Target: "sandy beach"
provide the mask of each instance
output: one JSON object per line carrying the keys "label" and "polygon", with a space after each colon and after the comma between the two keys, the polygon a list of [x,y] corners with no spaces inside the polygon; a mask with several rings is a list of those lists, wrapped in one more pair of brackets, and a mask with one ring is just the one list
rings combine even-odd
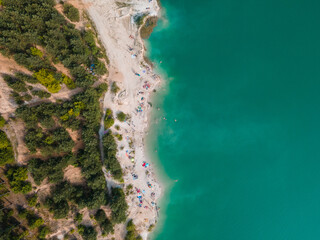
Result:
{"label": "sandy beach", "polygon": [[[148,129],[148,115],[151,108],[150,101],[150,96],[153,91],[160,83],[160,78],[152,70],[150,66],[145,62],[143,57],[145,49],[142,41],[139,35],[137,26],[132,19],[134,15],[146,13],[150,16],[157,16],[160,9],[155,0],[149,2],[148,0],[135,0],[124,4],[114,0],[83,0],[87,6],[87,11],[95,25],[102,43],[105,46],[110,63],[108,83],[115,82],[121,89],[116,95],[108,91],[103,100],[103,109],[111,108],[115,116],[117,112],[122,111],[131,117],[125,122],[121,122],[117,120],[111,130],[122,135],[123,139],[118,142],[118,159],[122,167],[124,174],[124,184],[115,182],[110,176],[108,172],[104,169],[109,188],[112,186],[122,186],[126,192],[127,185],[132,185],[131,193],[127,197],[129,207],[128,214],[128,219],[133,219],[136,226],[137,230],[143,239],[147,239],[148,233],[148,228],[156,223],[158,216],[158,211],[157,202],[161,194],[161,188],[155,176],[153,163],[146,157],[144,140],[146,132]],[[125,225],[118,225],[115,227],[116,239],[122,239],[125,234]],[[100,137],[105,131],[103,126],[100,131]],[[115,129],[116,125],[120,126],[120,130]]]}

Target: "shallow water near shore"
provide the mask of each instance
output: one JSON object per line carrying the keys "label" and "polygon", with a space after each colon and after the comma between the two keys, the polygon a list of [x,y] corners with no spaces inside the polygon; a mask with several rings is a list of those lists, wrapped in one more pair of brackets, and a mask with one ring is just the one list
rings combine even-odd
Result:
{"label": "shallow water near shore", "polygon": [[161,167],[160,174],[166,174],[170,188],[163,196],[160,222],[160,226],[153,235],[154,240],[216,239],[221,240],[320,239],[320,126],[320,30],[318,26],[320,19],[318,12],[320,5],[319,1],[286,0],[282,1],[270,0],[253,1],[219,0],[205,0],[196,3],[190,0],[161,0],[166,12],[167,23],[161,22],[151,36],[148,46],[150,57],[167,76],[164,89],[160,90],[154,102],[148,144],[149,151],[155,154]]}

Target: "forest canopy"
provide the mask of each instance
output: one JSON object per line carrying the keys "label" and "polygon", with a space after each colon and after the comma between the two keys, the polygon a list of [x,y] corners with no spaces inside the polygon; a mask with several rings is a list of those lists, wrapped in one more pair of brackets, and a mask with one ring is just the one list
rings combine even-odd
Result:
{"label": "forest canopy", "polygon": [[[13,56],[16,62],[35,72],[35,77],[53,93],[59,91],[59,79],[55,78],[56,68],[51,64],[51,60],[56,63],[60,62],[69,69],[77,87],[85,87],[93,84],[99,75],[104,75],[107,71],[105,65],[101,59],[105,56],[100,48],[96,46],[92,32],[84,30],[80,31],[72,24],[67,21],[54,7],[55,2],[52,0],[3,0],[2,3],[4,7],[0,14],[0,52],[7,56]],[[65,13],[73,19],[77,18],[77,10],[65,3]],[[42,52],[37,46],[43,47],[46,52]]]}
{"label": "forest canopy", "polygon": [[[9,118],[8,122],[23,120],[24,124],[23,139],[30,155],[22,165],[11,165],[14,161],[14,154],[12,145],[4,132],[0,130],[0,165],[4,166],[7,184],[13,193],[26,194],[23,198],[27,204],[15,211],[15,215],[19,216],[30,231],[36,231],[35,238],[44,239],[49,232],[49,228],[43,224],[49,219],[42,219],[39,208],[42,208],[55,219],[68,218],[78,216],[76,225],[79,233],[85,239],[97,239],[96,227],[81,225],[81,219],[79,211],[84,208],[93,209],[95,218],[104,236],[114,232],[114,225],[126,221],[128,207],[123,190],[119,188],[113,188],[110,195],[108,190],[100,154],[99,135],[100,124],[102,116],[99,99],[108,88],[107,84],[94,84],[98,77],[108,72],[104,61],[105,55],[101,49],[96,43],[96,36],[94,32],[85,28],[80,30],[55,9],[55,0],[0,0],[2,6],[0,12],[0,53],[5,56],[13,58],[16,62],[30,70],[30,74],[18,72],[3,76],[6,83],[12,90],[11,95],[19,106]],[[116,158],[117,146],[111,131],[103,137],[103,146],[106,158],[106,166],[116,180],[123,181],[121,166]],[[63,14],[73,22],[79,21],[81,16],[78,10],[66,2],[63,6]],[[67,178],[65,169],[70,166],[81,170],[81,180],[76,183]],[[65,88],[63,83],[70,89],[77,88],[68,99],[57,97],[56,93]],[[49,184],[50,191],[43,197],[36,189],[40,189],[42,184]],[[7,231],[7,225],[3,221],[11,221],[11,217],[0,214],[0,223]],[[111,127],[115,120],[111,112],[106,118],[107,126]],[[107,217],[102,207],[108,205],[111,209],[111,217]],[[66,73],[59,72],[57,64],[61,64],[67,69]],[[25,231],[23,236],[19,235],[7,239],[22,239],[29,233]],[[0,128],[5,125],[6,121],[0,118]],[[46,88],[33,84],[42,84]],[[115,84],[113,91],[118,91]]]}

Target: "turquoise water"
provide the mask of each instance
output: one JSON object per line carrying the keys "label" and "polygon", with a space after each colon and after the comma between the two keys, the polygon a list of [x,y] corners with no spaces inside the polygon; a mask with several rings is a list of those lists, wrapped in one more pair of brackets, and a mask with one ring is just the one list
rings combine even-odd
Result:
{"label": "turquoise water", "polygon": [[[159,228],[156,233],[155,240],[205,239],[224,240],[283,240],[320,239],[320,48],[320,2],[296,0],[208,0],[196,1],[188,0],[162,0],[167,20],[160,23],[150,38],[150,58],[159,64],[160,69],[166,73],[166,86],[158,95],[154,105],[162,110],[153,112],[152,135],[156,137],[148,144],[151,151],[157,150],[157,156],[173,187],[165,194]],[[162,115],[168,119],[161,120]]]}

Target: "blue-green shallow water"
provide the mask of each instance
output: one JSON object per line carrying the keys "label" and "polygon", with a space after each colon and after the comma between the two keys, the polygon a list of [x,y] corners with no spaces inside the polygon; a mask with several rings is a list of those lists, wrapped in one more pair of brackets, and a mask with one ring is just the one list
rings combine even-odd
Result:
{"label": "blue-green shallow water", "polygon": [[149,145],[152,150],[156,148],[159,160],[169,178],[178,180],[164,197],[163,224],[156,233],[155,240],[215,239],[220,240],[281,240],[320,239],[320,32],[320,2],[313,0],[204,0],[200,1],[184,0],[162,0],[168,22],[166,27],[159,26],[150,37],[150,58],[156,62],[163,61],[160,67],[168,76],[166,89],[159,93],[157,106],[162,110],[154,114],[154,118],[165,115],[167,119],[151,125],[154,138]]}

